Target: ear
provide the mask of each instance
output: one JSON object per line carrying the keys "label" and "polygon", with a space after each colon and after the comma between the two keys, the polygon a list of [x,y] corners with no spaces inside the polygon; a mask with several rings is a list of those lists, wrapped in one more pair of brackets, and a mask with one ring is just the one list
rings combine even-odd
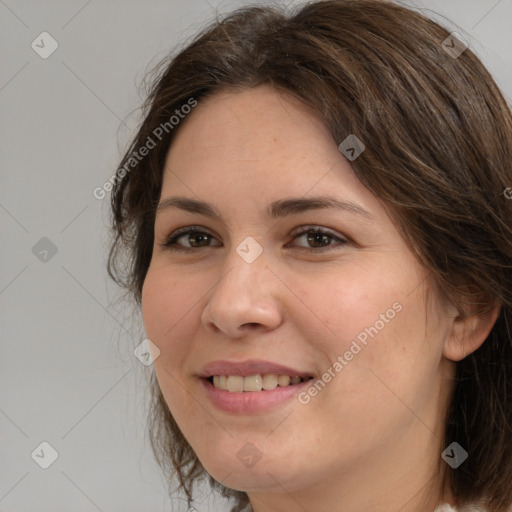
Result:
{"label": "ear", "polygon": [[446,339],[443,351],[443,355],[447,358],[453,361],[459,361],[475,351],[484,343],[496,322],[501,309],[501,304],[495,304],[487,310],[483,312],[475,312],[469,315],[461,314],[454,319],[453,322],[451,335]]}

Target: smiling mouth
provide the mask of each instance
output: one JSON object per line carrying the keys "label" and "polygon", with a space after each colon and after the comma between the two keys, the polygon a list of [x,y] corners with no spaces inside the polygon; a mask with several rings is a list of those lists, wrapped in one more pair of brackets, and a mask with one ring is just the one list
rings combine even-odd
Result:
{"label": "smiling mouth", "polygon": [[310,376],[305,377],[270,374],[256,374],[250,376],[228,375],[220,375],[211,376],[206,379],[209,382],[217,389],[234,393],[270,391],[280,387],[288,387],[296,385],[314,378]]}

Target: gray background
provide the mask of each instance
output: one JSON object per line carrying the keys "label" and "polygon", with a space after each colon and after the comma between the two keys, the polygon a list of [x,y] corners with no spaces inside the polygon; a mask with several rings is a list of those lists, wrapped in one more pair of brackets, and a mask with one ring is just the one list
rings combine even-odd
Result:
{"label": "gray background", "polygon": [[[217,11],[221,13],[249,2],[208,0],[95,1],[0,0],[0,47],[2,67],[0,77],[1,158],[0,220],[2,227],[0,282],[1,331],[0,424],[0,512],[37,512],[92,511],[115,512],[186,510],[183,500],[166,496],[164,480],[153,460],[145,434],[145,379],[151,367],[144,367],[133,355],[133,349],[144,337],[137,314],[117,299],[118,292],[105,275],[107,239],[108,199],[96,200],[91,193],[109,178],[137,122],[137,108],[142,102],[136,91],[148,64],[160,60],[169,50],[199,30]],[[437,0],[406,3],[435,11],[454,21],[471,36],[471,46],[483,59],[508,98],[512,98],[512,0]],[[48,31],[60,46],[48,59],[42,59],[30,46],[42,31]],[[30,455],[45,440],[58,452],[58,459],[47,469],[40,468]],[[218,499],[215,506],[210,497],[195,504],[197,510],[227,510]],[[38,242],[46,236],[58,251],[53,255],[47,241]],[[39,447],[39,461],[50,455]]]}

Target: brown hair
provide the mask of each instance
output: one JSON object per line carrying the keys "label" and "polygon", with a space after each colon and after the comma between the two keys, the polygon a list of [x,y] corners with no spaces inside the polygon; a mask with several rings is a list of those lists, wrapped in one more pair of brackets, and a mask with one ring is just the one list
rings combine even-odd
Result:
{"label": "brown hair", "polygon": [[[211,25],[184,49],[160,67],[145,106],[145,119],[118,169],[124,169],[111,193],[114,237],[109,258],[109,274],[140,303],[142,287],[152,254],[155,206],[160,197],[164,160],[179,126],[165,131],[157,147],[125,172],[130,156],[144,146],[157,128],[192,98],[199,101],[219,90],[232,90],[269,84],[296,97],[309,106],[323,119],[337,145],[351,133],[363,141],[367,149],[352,165],[360,181],[386,205],[420,262],[430,269],[437,285],[463,312],[469,303],[485,309],[501,303],[500,314],[488,338],[479,349],[458,363],[452,399],[447,415],[445,446],[456,440],[470,455],[460,467],[446,473],[458,505],[476,501],[484,504],[490,512],[504,512],[512,503],[512,378],[508,373],[512,365],[512,200],[507,200],[503,191],[512,184],[512,112],[489,73],[469,48],[456,58],[442,48],[449,32],[424,16],[393,3],[374,0],[326,0],[308,3],[289,15],[273,7],[244,8]],[[173,468],[190,501],[196,478],[208,476],[175,422],[152,373],[152,408],[150,416],[150,439],[155,456],[165,472]],[[210,477],[210,484],[236,500],[235,512],[248,503],[246,494],[225,488]]]}

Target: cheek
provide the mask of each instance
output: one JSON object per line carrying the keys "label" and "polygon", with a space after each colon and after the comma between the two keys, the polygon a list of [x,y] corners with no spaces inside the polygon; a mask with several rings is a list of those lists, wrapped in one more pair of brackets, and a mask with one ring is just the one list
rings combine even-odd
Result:
{"label": "cheek", "polygon": [[327,352],[331,355],[342,354],[349,349],[355,339],[363,347],[371,344],[395,323],[400,314],[407,290],[400,278],[389,279],[389,270],[385,273],[371,266],[348,265],[338,271],[333,270],[323,276],[316,275],[314,279],[299,278],[300,288],[297,295],[302,300],[297,302],[294,320],[300,329],[317,348],[322,344],[322,351]]}
{"label": "cheek", "polygon": [[161,352],[159,357],[155,362],[156,371],[163,366],[174,374],[174,369],[179,368],[186,356],[191,343],[184,343],[187,339],[191,340],[193,335],[192,328],[193,322],[197,322],[197,317],[200,313],[198,299],[205,293],[195,279],[179,279],[168,271],[149,268],[143,287],[142,294],[142,313],[146,336],[157,345]]}
{"label": "cheek", "polygon": [[[179,279],[167,269],[156,269],[150,267],[143,286],[142,295],[142,313],[146,335],[160,349],[160,355],[154,362],[154,370],[165,400],[182,430],[197,416],[193,401],[185,390],[189,386],[183,371],[191,355],[191,350],[194,331],[199,320],[199,308],[198,299],[204,295],[204,291],[198,289],[197,280],[191,279]],[[185,425],[180,424],[181,420],[186,421]]]}
{"label": "cheek", "polygon": [[333,406],[341,400],[346,402],[346,410],[362,410],[370,403],[367,413],[371,416],[388,400],[382,401],[382,393],[389,395],[392,407],[396,400],[383,383],[391,383],[406,398],[408,394],[414,402],[414,392],[428,381],[438,361],[441,334],[435,330],[426,331],[426,315],[424,287],[419,285],[424,277],[421,272],[412,267],[410,272],[401,271],[389,264],[385,272],[366,264],[364,268],[353,265],[338,273],[332,272],[330,278],[303,281],[299,295],[307,305],[315,305],[310,314],[304,316],[304,306],[298,309],[294,320],[303,336],[311,345],[313,355],[323,354],[319,374],[330,373],[324,376],[332,393],[325,393],[325,398],[333,401]]}
{"label": "cheek", "polygon": [[174,273],[162,268],[150,268],[144,282],[142,293],[142,314],[146,333],[150,339],[158,344],[164,343],[165,339],[172,338],[171,334],[178,327],[180,320],[186,317],[188,313],[192,312],[197,302],[200,291],[193,288],[198,284],[193,280],[179,280]]}

